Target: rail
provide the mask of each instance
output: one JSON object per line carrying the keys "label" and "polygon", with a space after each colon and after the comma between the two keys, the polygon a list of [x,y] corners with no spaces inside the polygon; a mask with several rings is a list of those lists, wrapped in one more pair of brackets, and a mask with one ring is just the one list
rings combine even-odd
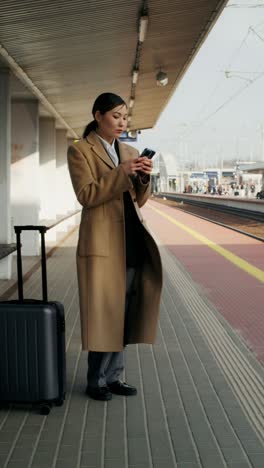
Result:
{"label": "rail", "polygon": [[186,204],[193,205],[226,213],[234,215],[255,221],[264,222],[264,214],[263,212],[235,207],[219,203],[211,203],[206,199],[203,201],[197,200],[193,197],[188,199],[186,195],[176,194],[165,192],[163,192],[155,195],[156,198],[160,198],[164,199],[164,196],[168,200],[182,202]]}

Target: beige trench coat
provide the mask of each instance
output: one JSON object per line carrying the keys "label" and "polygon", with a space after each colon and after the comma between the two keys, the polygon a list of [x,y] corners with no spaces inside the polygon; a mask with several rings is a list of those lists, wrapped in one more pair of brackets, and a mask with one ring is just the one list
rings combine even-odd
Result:
{"label": "beige trench coat", "polygon": [[[130,177],[126,175],[122,165],[114,166],[95,132],[91,132],[87,138],[79,141],[68,148],[68,164],[73,187],[78,200],[83,207],[82,212],[77,250],[77,267],[79,290],[82,343],[83,350],[116,352],[123,349],[124,344],[135,343],[153,343],[155,339],[159,310],[162,281],[162,271],[160,255],[155,242],[145,227],[139,208],[147,201],[149,194],[149,184],[143,184],[139,177],[132,182]],[[129,191],[142,228],[142,243],[144,243],[146,255],[142,268],[138,271],[136,279],[136,292],[131,301],[129,311],[124,322],[126,283],[126,266],[123,191]],[[138,156],[138,151],[131,146],[118,142],[121,162]]]}

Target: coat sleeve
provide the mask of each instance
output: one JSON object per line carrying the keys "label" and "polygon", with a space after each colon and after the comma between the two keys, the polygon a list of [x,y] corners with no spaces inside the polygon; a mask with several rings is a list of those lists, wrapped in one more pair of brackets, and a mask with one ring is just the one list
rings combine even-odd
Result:
{"label": "coat sleeve", "polygon": [[[136,193],[136,198],[138,206],[141,207],[146,203],[150,195],[150,176],[141,174],[143,175],[138,174],[133,180],[134,189]],[[139,157],[139,151],[134,148],[133,149],[134,153],[134,157]]]}
{"label": "coat sleeve", "polygon": [[139,207],[142,207],[147,201],[150,195],[150,177],[148,176],[146,181],[139,175],[138,175],[135,182],[136,197],[137,201]]}
{"label": "coat sleeve", "polygon": [[131,189],[132,183],[121,165],[104,174],[104,175],[97,180],[93,176],[87,160],[83,154],[74,146],[70,146],[68,149],[68,165],[72,183],[77,199],[82,206],[89,208],[94,207],[111,200],[121,195],[125,191]]}

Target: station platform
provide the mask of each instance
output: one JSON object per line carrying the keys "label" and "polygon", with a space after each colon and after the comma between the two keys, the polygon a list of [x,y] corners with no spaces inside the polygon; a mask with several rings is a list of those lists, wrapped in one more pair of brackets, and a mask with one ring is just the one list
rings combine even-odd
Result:
{"label": "station platform", "polygon": [[[138,388],[138,395],[126,398],[115,396],[108,404],[91,400],[85,394],[87,363],[87,353],[81,351],[75,254],[77,239],[77,230],[48,258],[49,297],[64,303],[66,312],[67,376],[67,398],[63,406],[52,410],[49,416],[40,416],[34,408],[13,407],[0,411],[0,468],[264,468],[264,317],[263,313],[264,281],[264,251],[262,243],[167,206],[151,201],[142,210],[148,226],[158,242],[163,262],[164,282],[159,329],[155,345],[128,346],[126,350],[126,371],[125,380]],[[25,297],[40,297],[40,268],[25,283]],[[9,285],[0,281],[1,294]]]}

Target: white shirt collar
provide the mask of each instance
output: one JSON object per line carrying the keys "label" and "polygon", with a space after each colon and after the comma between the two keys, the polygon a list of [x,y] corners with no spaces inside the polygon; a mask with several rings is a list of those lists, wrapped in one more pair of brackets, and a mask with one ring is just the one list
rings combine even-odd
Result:
{"label": "white shirt collar", "polygon": [[119,158],[115,148],[115,139],[111,145],[105,140],[97,134],[97,135],[105,149],[109,156],[115,166],[118,166],[119,162]]}
{"label": "white shirt collar", "polygon": [[104,139],[97,133],[96,134],[97,136],[101,141],[106,150],[109,151],[109,149],[114,149],[115,151],[115,138],[114,140],[112,144],[112,145]]}

